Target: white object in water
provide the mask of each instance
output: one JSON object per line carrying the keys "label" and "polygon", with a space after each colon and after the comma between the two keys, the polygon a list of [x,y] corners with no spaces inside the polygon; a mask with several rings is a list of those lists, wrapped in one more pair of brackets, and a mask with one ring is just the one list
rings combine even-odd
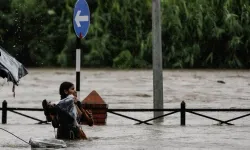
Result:
{"label": "white object in water", "polygon": [[50,139],[34,138],[30,138],[29,142],[32,148],[65,148],[67,147],[66,143],[62,140],[54,139]]}

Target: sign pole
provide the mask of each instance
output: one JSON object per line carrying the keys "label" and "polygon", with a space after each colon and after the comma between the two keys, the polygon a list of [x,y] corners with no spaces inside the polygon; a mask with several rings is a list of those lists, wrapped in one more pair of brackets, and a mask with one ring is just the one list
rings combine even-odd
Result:
{"label": "sign pole", "polygon": [[75,4],[73,16],[73,26],[75,31],[76,37],[76,86],[77,96],[79,100],[80,98],[80,79],[81,61],[81,49],[80,47],[81,43],[81,39],[86,37],[89,28],[90,22],[90,13],[88,3],[85,1],[87,0],[77,0]]}
{"label": "sign pole", "polygon": [[[163,86],[162,67],[162,48],[161,29],[161,13],[160,0],[152,0],[152,23],[153,45],[153,101],[154,109],[163,109]],[[163,111],[154,111],[154,117],[157,117],[163,115]],[[163,122],[163,117],[153,121],[156,122]]]}
{"label": "sign pole", "polygon": [[81,55],[80,42],[81,38],[77,37],[75,38],[77,38],[76,41],[76,85],[77,97],[80,101],[80,76],[81,60]]}

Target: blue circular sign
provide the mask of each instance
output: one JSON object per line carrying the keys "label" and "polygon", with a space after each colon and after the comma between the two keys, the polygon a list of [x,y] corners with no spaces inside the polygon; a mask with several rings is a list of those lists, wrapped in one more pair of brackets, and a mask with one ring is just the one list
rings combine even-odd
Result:
{"label": "blue circular sign", "polygon": [[88,3],[84,0],[78,0],[75,4],[73,18],[73,22],[74,28],[76,35],[80,38],[84,38],[87,34],[89,28],[90,22],[90,13]]}

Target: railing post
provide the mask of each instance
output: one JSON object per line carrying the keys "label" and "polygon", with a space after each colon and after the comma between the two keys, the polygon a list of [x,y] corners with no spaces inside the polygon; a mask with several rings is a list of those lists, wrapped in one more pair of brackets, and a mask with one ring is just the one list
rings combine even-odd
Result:
{"label": "railing post", "polygon": [[182,101],[181,104],[181,109],[180,113],[181,117],[180,115],[181,119],[180,117],[181,121],[180,119],[181,123],[181,126],[185,126],[186,115],[185,114],[186,110],[184,109],[186,109],[186,105],[184,101]]}
{"label": "railing post", "polygon": [[7,122],[7,102],[5,99],[2,103],[2,124],[6,124]]}

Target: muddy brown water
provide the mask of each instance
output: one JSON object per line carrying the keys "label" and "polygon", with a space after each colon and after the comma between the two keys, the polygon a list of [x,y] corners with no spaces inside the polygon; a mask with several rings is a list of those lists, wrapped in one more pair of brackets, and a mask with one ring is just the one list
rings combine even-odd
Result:
{"label": "muddy brown water", "polygon": [[[233,121],[235,125],[231,126],[224,125],[220,126],[214,121],[187,113],[186,127],[180,127],[180,113],[165,117],[163,123],[151,125],[135,125],[135,121],[108,114],[107,125],[90,127],[86,126],[82,126],[89,139],[85,141],[66,141],[69,150],[86,149],[191,149],[242,149],[250,149],[250,116],[239,120]],[[182,101],[186,102],[188,108],[250,108],[250,72],[247,70],[165,70],[163,73],[164,108],[179,108]],[[109,108],[152,108],[153,104],[153,81],[152,70],[131,70],[127,71],[107,70],[95,70],[83,69],[81,72],[81,88],[80,99],[85,98],[92,90],[96,90],[109,106]],[[58,89],[61,82],[66,81],[70,81],[75,82],[75,69],[28,69],[29,74],[21,79],[20,84],[16,89],[16,97],[12,97],[12,84],[0,79],[0,93],[1,101],[7,100],[9,107],[18,107],[41,108],[41,103],[44,98],[53,102],[59,100]],[[27,141],[32,137],[52,138],[56,135],[51,125],[40,125],[35,121],[13,113],[8,111],[8,119],[6,125],[0,124],[0,127],[6,129]],[[0,149],[7,150],[21,149],[22,150],[31,149],[30,146],[11,135],[0,130]],[[202,112],[202,113],[219,119],[226,120],[245,114],[240,112]],[[153,117],[153,112],[124,112],[123,114],[142,120],[146,120]],[[45,118],[42,112],[22,112],[35,117],[44,120]]]}

